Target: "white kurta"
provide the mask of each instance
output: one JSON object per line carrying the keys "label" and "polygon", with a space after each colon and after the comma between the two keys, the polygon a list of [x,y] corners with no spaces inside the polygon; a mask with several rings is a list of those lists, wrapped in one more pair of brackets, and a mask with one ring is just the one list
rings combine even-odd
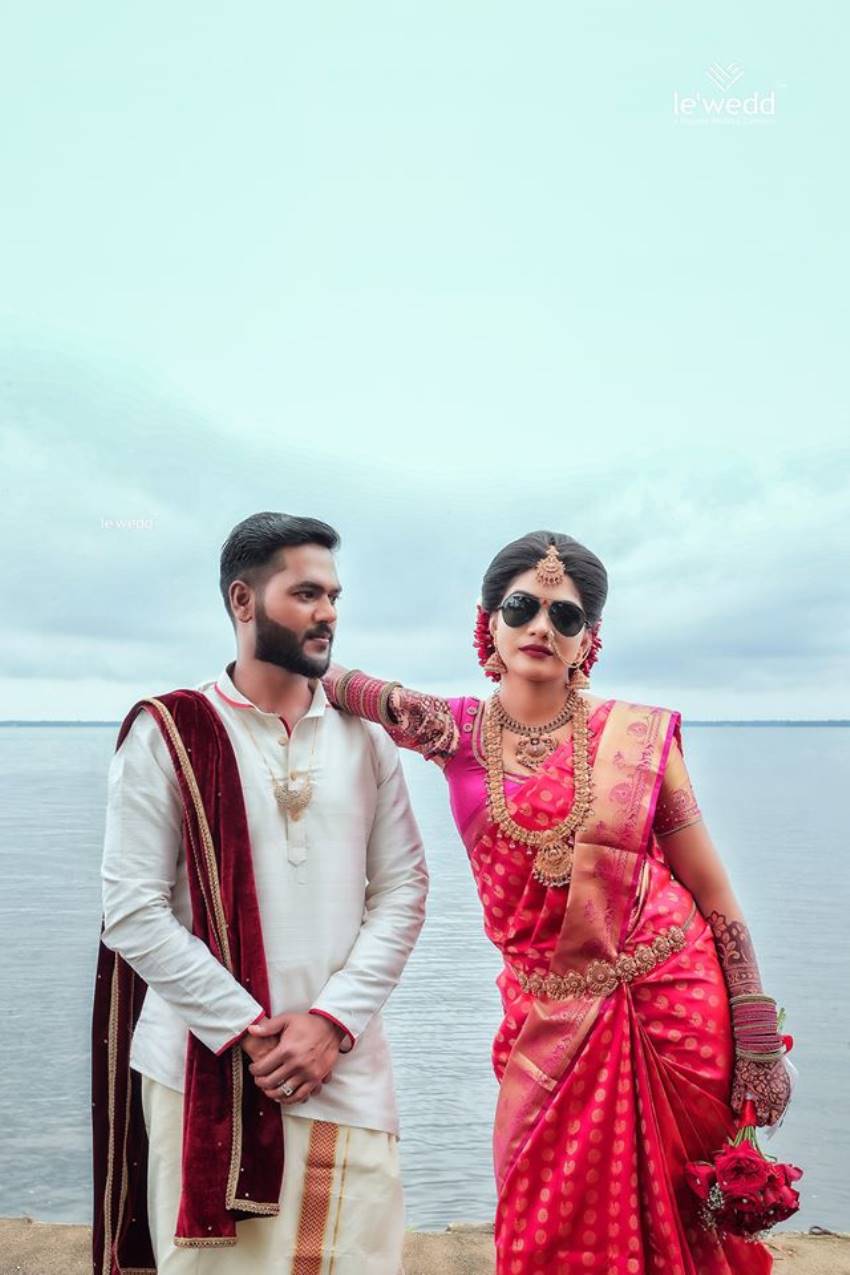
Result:
{"label": "white kurta", "polygon": [[[269,978],[272,1012],[320,1010],[342,1024],[356,1043],[334,1063],[332,1080],[291,1114],[315,1120],[398,1133],[398,1121],[390,1057],[380,1012],[401,973],[423,924],[427,881],[423,850],[396,749],[381,728],[332,709],[319,682],[309,710],[288,735],[281,718],[258,709],[237,690],[226,670],[217,681],[198,685],[219,713],[233,745],[243,789]],[[181,831],[182,804],[168,749],[151,714],[141,710],[111,763],[103,865],[104,943],[121,954],[150,987],[132,1041],[131,1066],[174,1090],[182,1090],[188,1029],[215,1052],[223,1052],[263,1009],[191,932],[191,907]],[[270,777],[308,772],[315,792],[299,821],[280,813]]]}

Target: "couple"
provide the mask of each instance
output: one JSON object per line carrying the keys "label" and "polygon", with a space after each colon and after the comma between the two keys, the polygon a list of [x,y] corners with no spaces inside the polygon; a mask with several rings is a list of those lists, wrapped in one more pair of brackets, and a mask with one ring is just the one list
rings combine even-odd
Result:
{"label": "couple", "polygon": [[485,573],[475,634],[480,661],[499,689],[490,699],[442,700],[330,664],[340,589],[333,556],[339,538],[325,523],[264,512],[237,525],[221,552],[221,589],[237,638],[237,658],[215,682],[141,701],[126,715],[112,764],[104,857],[104,916],[94,1020],[95,1274],[228,1275],[245,1270],[296,1275],[399,1275],[404,1229],[392,1077],[380,1014],[421,929],[428,879],[393,740],[441,765],[483,906],[486,932],[505,957],[499,981],[504,1013],[492,1056],[500,1087],[494,1133],[497,1275],[566,1275],[570,1272],[761,1275],[772,1267],[766,1248],[702,1230],[684,1183],[684,1164],[718,1150],[746,1094],[754,1096],[761,1124],[776,1123],[788,1102],[789,1084],[774,1002],[764,995],[746,921],[700,816],[682,756],[679,713],[586,694],[608,582],[600,559],[568,536],[537,531],[502,548]]}

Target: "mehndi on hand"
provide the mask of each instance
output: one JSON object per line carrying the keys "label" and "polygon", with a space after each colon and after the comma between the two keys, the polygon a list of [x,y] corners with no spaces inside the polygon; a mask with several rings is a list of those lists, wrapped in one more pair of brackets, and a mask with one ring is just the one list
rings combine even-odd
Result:
{"label": "mehndi on hand", "polygon": [[789,1073],[783,1059],[767,1062],[746,1058],[737,1057],[734,1066],[731,1104],[734,1112],[739,1115],[746,1098],[751,1097],[754,1101],[759,1126],[776,1124],[784,1113],[790,1100],[791,1086]]}

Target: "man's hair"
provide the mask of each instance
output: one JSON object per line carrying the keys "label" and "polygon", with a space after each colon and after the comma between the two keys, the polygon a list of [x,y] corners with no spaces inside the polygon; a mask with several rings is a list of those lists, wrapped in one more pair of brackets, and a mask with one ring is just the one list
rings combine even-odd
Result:
{"label": "man's hair", "polygon": [[253,514],[236,525],[230,533],[221,550],[220,565],[220,589],[228,616],[234,621],[229,599],[229,589],[234,580],[239,579],[254,587],[262,582],[279,550],[314,543],[333,551],[339,547],[340,537],[331,526],[317,519],[294,516],[282,513],[265,511]]}

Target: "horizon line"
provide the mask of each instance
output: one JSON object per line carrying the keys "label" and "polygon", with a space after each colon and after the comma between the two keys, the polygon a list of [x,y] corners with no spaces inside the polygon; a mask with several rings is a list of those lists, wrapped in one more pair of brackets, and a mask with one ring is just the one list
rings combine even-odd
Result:
{"label": "horizon line", "polygon": [[[850,726],[850,719],[837,718],[805,719],[777,718],[745,719],[694,719],[683,717],[683,725],[712,727],[719,726],[782,726],[845,727]],[[121,720],[97,719],[0,719],[0,728],[5,727],[121,727]]]}

